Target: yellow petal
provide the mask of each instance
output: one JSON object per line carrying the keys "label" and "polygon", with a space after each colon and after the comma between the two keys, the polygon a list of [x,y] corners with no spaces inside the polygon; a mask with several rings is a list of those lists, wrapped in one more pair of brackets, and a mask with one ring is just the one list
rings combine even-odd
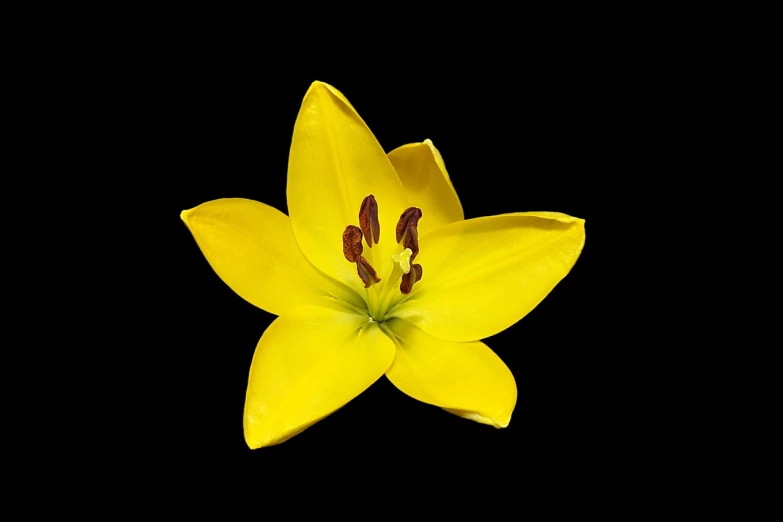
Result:
{"label": "yellow petal", "polygon": [[298,317],[281,317],[276,319],[265,332],[259,342],[254,355],[249,377],[244,416],[244,431],[247,444],[253,449],[283,442],[340,408],[367,388],[387,370],[394,357],[394,344],[374,323],[368,322],[367,316],[323,313],[306,319]]}
{"label": "yellow petal", "polygon": [[327,274],[348,283],[362,295],[367,295],[354,265],[345,260],[341,246],[341,237],[347,225],[359,225],[358,216],[362,200],[371,193],[377,199],[381,229],[380,243],[369,248],[365,245],[363,254],[383,280],[392,268],[391,255],[396,251],[395,228],[400,215],[408,206],[403,187],[392,165],[371,131],[339,91],[324,83],[314,82],[306,94],[295,125],[289,160],[287,193],[289,213],[296,239],[303,252],[314,265]]}
{"label": "yellow petal", "polygon": [[585,240],[584,220],[553,212],[529,212],[486,217],[453,223],[419,240],[420,253],[416,260],[423,268],[423,277],[406,298],[397,295],[387,316],[403,318],[437,338],[455,341],[470,341],[489,337],[511,326],[534,308],[572,268],[580,254]]}
{"label": "yellow petal", "polygon": [[405,188],[411,205],[421,208],[423,215],[418,225],[419,235],[422,236],[453,222],[463,220],[464,216],[461,204],[451,182],[440,154],[429,139],[423,142],[405,145],[390,152],[388,156]]}
{"label": "yellow petal", "polygon": [[444,408],[448,411],[462,417],[499,428],[508,426],[517,398],[517,389],[512,373],[498,356],[482,342],[457,343],[438,339],[402,320],[393,319],[385,323],[398,338],[399,343],[393,364],[385,374],[397,388],[415,399]]}
{"label": "yellow petal", "polygon": [[279,315],[295,307],[335,300],[333,296],[363,306],[363,301],[355,292],[317,272],[303,256],[296,243],[288,217],[279,211],[262,203],[245,199],[231,198],[211,201],[189,210],[182,212],[181,216],[209,263],[221,279],[240,296],[252,304],[271,313]]}

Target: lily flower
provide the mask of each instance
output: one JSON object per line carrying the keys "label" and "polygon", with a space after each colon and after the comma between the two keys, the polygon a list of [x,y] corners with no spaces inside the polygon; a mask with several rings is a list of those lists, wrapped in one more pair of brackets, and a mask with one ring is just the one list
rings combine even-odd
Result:
{"label": "lily flower", "polygon": [[403,393],[461,417],[500,428],[508,426],[518,396],[514,376],[497,355],[481,341],[510,327],[534,308],[573,267],[585,242],[584,220],[554,212],[523,212],[464,220],[462,207],[439,152],[430,140],[400,147],[387,154],[348,100],[335,87],[316,81],[307,91],[295,124],[288,165],[287,202],[290,216],[260,202],[244,199],[216,199],[180,214],[212,268],[223,281],[249,303],[278,316],[260,338],[251,365],[244,412],[244,436],[251,449],[282,443],[345,405],[384,374]]}

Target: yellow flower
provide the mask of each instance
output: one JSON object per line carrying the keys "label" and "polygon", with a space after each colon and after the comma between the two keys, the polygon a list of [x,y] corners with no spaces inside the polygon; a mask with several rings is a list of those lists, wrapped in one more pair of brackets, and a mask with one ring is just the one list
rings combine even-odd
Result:
{"label": "yellow flower", "polygon": [[282,443],[346,404],[385,374],[396,387],[414,398],[460,416],[500,428],[508,425],[517,399],[516,385],[509,368],[480,340],[501,332],[530,312],[571,269],[585,244],[584,220],[553,212],[524,212],[466,220],[440,154],[430,141],[402,146],[387,155],[347,99],[332,86],[315,81],[305,95],[295,126],[288,167],[287,198],[290,217],[262,203],[244,199],[219,199],[182,212],[183,219],[216,274],[238,294],[252,304],[278,316],[261,337],[251,365],[244,414],[244,438],[251,449]]}

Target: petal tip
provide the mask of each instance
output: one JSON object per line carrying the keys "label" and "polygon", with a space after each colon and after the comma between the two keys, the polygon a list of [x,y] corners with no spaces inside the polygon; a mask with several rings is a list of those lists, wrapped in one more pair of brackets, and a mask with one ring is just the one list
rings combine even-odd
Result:
{"label": "petal tip", "polygon": [[254,450],[273,445],[276,443],[273,437],[262,429],[252,414],[245,413],[243,420],[243,429],[245,442],[249,449]]}
{"label": "petal tip", "polygon": [[509,415],[496,419],[494,419],[495,423],[495,427],[498,429],[502,429],[507,428],[510,423],[511,418],[511,414],[507,414]]}
{"label": "petal tip", "polygon": [[315,80],[310,86],[308,90],[307,94],[320,92],[334,94],[336,95],[335,88],[329,84],[321,81]]}
{"label": "petal tip", "polygon": [[183,222],[187,225],[188,223],[188,219],[193,210],[194,209],[186,209],[188,210],[184,210],[180,213],[180,217]]}
{"label": "petal tip", "polygon": [[305,94],[303,100],[305,101],[309,99],[313,96],[316,96],[322,93],[328,93],[328,86],[323,82],[317,81],[313,81],[310,85]]}
{"label": "petal tip", "polygon": [[497,429],[502,429],[507,428],[510,423],[511,417],[511,413],[510,413],[497,416],[487,417],[485,423]]}
{"label": "petal tip", "polygon": [[353,106],[343,94],[335,87],[325,82],[319,81],[314,81],[310,86],[304,98],[306,100],[312,95],[317,95],[326,96],[331,99],[332,102],[336,101],[343,104],[349,108],[352,112],[356,112]]}
{"label": "petal tip", "polygon": [[507,414],[493,415],[489,414],[485,415],[474,411],[459,410],[459,409],[444,408],[446,411],[466,419],[482,424],[488,425],[498,429],[502,429],[508,427],[513,411],[508,412]]}
{"label": "petal tip", "polygon": [[314,90],[319,89],[328,88],[328,84],[324,82],[316,80],[312,82],[309,88],[309,90]]}

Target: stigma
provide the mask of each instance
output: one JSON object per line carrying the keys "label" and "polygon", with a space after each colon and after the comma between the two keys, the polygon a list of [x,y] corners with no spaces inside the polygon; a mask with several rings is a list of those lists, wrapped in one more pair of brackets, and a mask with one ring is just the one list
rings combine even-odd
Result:
{"label": "stigma", "polygon": [[406,248],[398,254],[392,254],[392,261],[399,265],[404,274],[409,274],[411,267],[410,260],[411,262],[412,251],[410,248]]}

